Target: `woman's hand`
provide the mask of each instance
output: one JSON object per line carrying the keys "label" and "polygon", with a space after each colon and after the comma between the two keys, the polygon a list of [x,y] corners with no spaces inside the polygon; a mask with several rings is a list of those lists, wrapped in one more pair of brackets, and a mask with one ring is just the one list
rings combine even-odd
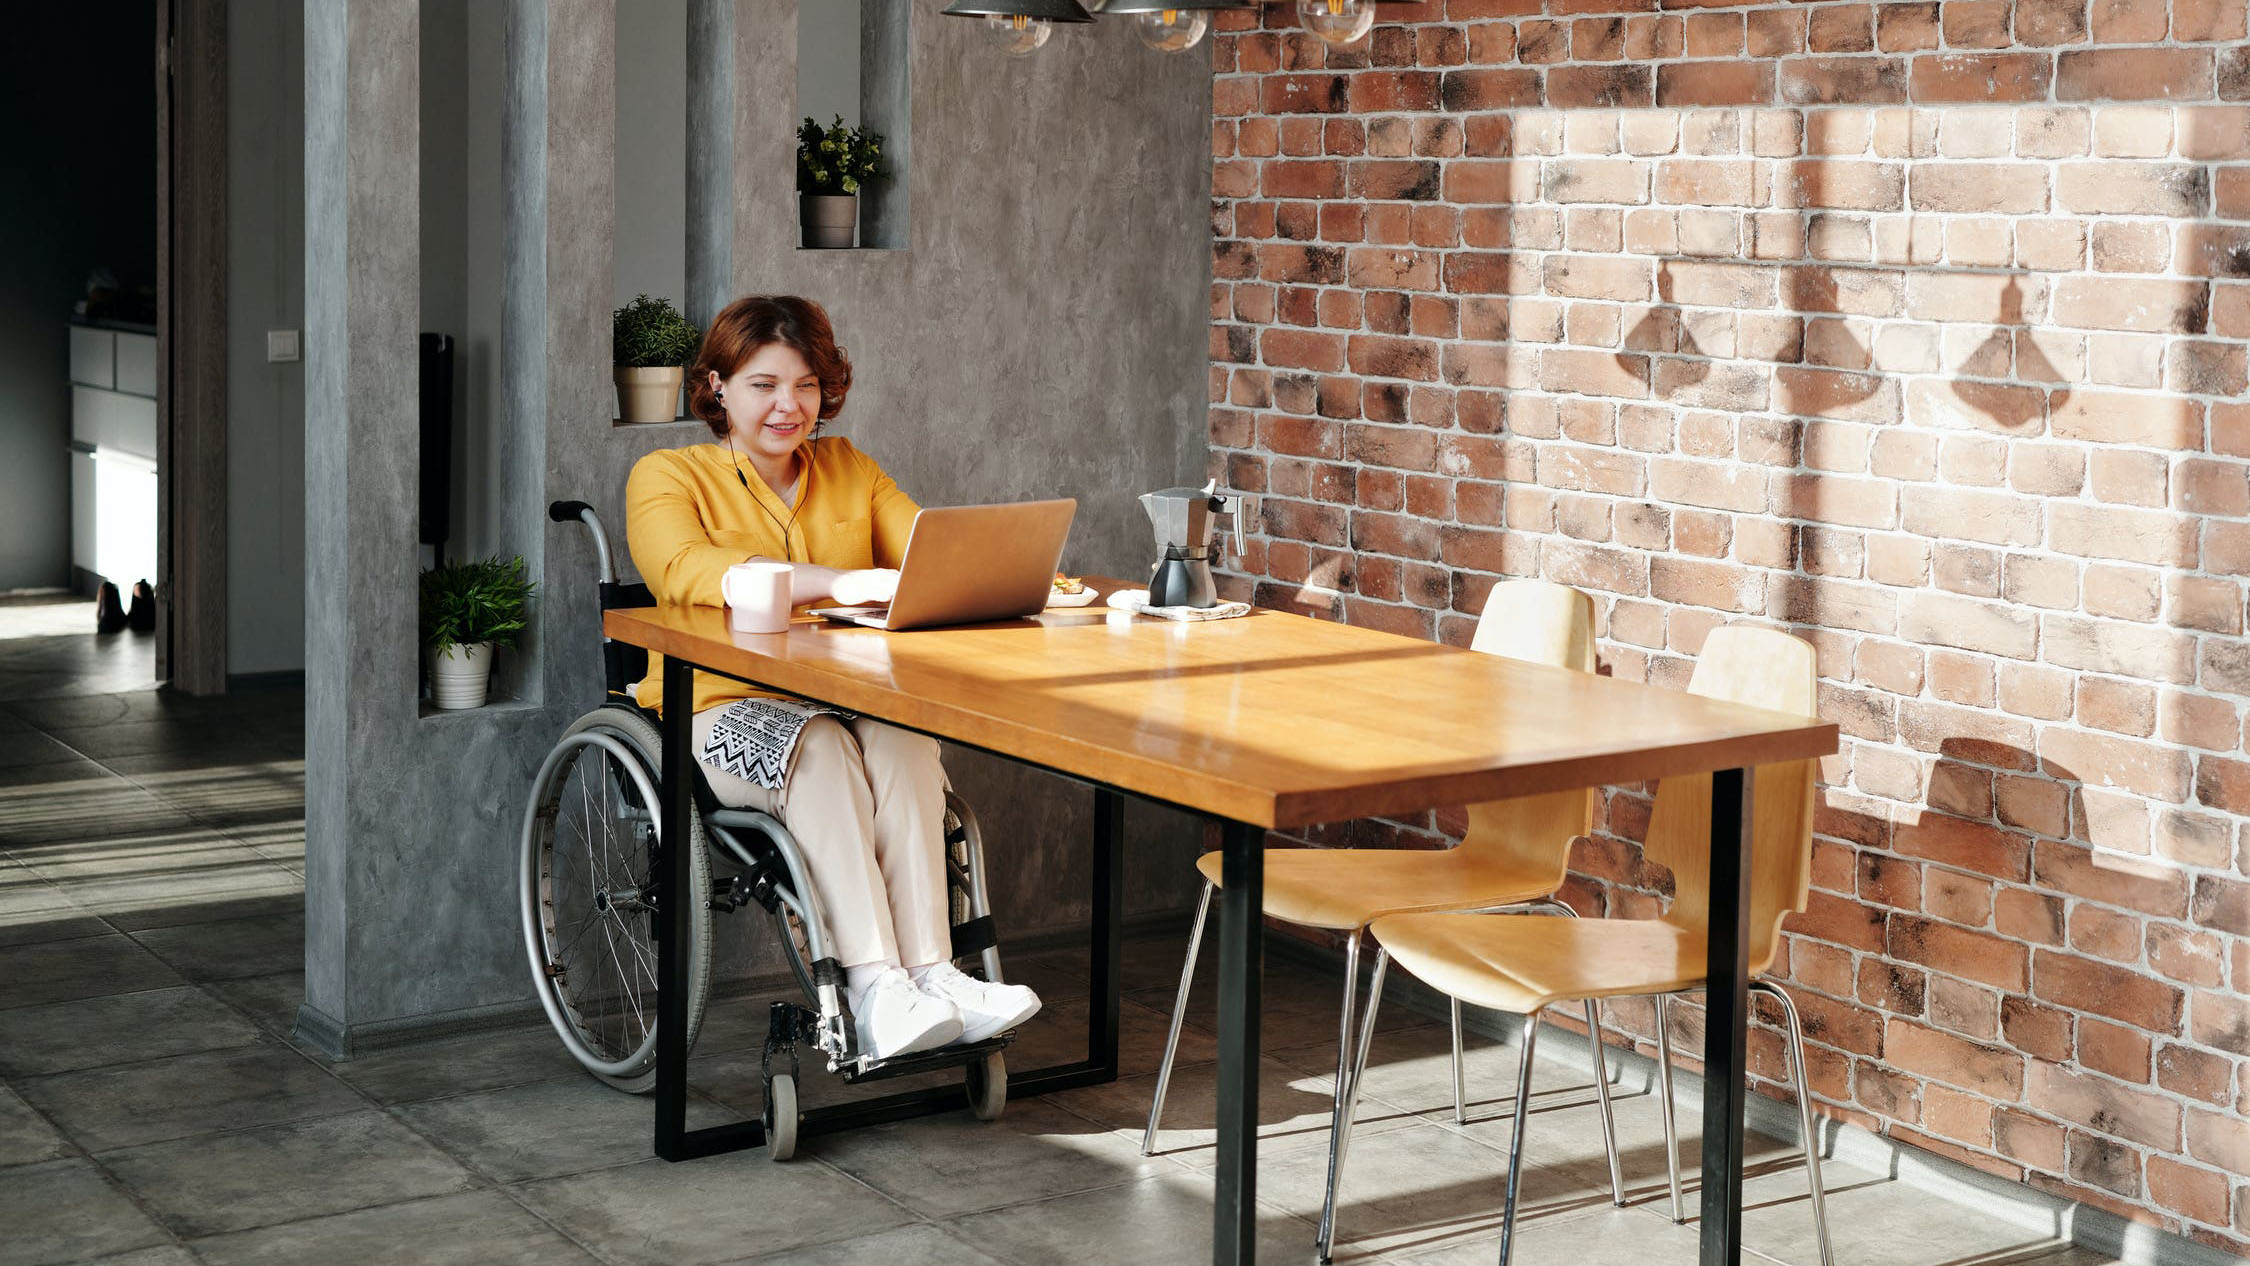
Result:
{"label": "woman's hand", "polygon": [[831,591],[834,599],[843,605],[887,604],[894,597],[899,574],[895,569],[872,568],[836,572]]}

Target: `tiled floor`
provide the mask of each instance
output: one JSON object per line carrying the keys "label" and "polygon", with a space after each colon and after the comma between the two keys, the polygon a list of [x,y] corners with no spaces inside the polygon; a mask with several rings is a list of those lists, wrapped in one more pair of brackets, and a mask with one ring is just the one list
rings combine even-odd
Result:
{"label": "tiled floor", "polygon": [[[1143,1265],[1208,1259],[1213,1048],[1207,987],[1186,1038],[1158,1156],[1137,1152],[1180,949],[1170,941],[1129,945],[1123,1081],[1015,1104],[992,1125],[958,1114],[809,1140],[787,1165],[751,1154],[671,1166],[648,1157],[649,1105],[579,1075],[544,1028],[490,1033],[330,1065],[287,1040],[301,985],[302,782],[300,697],[276,692],[207,703],[142,693],[0,703],[0,1263],[650,1263]],[[1452,1125],[1444,1031],[1394,1007],[1381,1032],[1345,1187],[1340,1262],[1439,1265],[1493,1260],[1508,1124]],[[1612,1209],[1584,1073],[1550,1062],[1532,1127],[1519,1262],[1663,1266],[1694,1261],[1695,1230],[1668,1222],[1656,1106],[1642,1084],[1621,1085],[1617,1107],[1630,1207]],[[1268,973],[1260,1186],[1264,1262],[1307,1263],[1320,1200],[1336,983],[1316,972],[1279,962]],[[1839,1266],[2090,1266],[2104,1260],[1949,1205],[1876,1174],[1829,1168]],[[1747,1238],[1757,1265],[1819,1266],[1799,1166],[1768,1140],[1755,1139]],[[761,1006],[742,1001],[708,1020],[694,1066],[696,1122],[756,1111]],[[1018,1069],[1074,1056],[1085,1017],[1082,959],[1052,952],[1012,963],[1050,1002],[1010,1055]],[[1472,1094],[1487,1114],[1511,1092],[1513,1053],[1473,1043]],[[836,1092],[808,1068],[808,1101]]]}

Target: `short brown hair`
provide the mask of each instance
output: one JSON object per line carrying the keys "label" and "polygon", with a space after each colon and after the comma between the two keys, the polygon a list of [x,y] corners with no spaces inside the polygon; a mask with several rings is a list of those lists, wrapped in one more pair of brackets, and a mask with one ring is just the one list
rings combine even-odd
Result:
{"label": "short brown hair", "polygon": [[722,381],[729,378],[761,348],[778,342],[801,353],[818,380],[822,397],[817,417],[823,422],[839,415],[852,382],[852,367],[844,349],[836,343],[829,318],[819,304],[797,296],[752,295],[737,300],[717,315],[706,333],[689,373],[689,410],[708,425],[716,438],[724,438],[729,430],[725,412],[709,381],[715,372]]}

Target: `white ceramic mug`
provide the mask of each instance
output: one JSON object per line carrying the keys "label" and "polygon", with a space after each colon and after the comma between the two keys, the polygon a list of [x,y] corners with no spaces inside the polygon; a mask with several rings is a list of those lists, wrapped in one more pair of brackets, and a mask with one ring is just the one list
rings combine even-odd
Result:
{"label": "white ceramic mug", "polygon": [[792,612],[792,567],[786,563],[746,562],[729,567],[722,580],[722,594],[730,610],[730,626],[735,632],[758,633],[778,633],[787,630]]}

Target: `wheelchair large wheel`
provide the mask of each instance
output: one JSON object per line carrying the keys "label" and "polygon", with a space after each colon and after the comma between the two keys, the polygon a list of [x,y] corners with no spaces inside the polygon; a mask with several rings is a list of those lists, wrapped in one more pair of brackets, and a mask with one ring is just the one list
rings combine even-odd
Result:
{"label": "wheelchair large wheel", "polygon": [[[575,721],[547,757],[535,781],[523,828],[520,884],[523,928],[536,991],[559,1037],[587,1071],[616,1088],[643,1094],[654,1085],[658,1012],[654,874],[661,736],[644,714],[615,705],[598,708]],[[693,1046],[708,994],[711,937],[709,856],[700,814],[692,814],[685,847],[689,885],[674,907],[687,922],[687,1041]]]}

